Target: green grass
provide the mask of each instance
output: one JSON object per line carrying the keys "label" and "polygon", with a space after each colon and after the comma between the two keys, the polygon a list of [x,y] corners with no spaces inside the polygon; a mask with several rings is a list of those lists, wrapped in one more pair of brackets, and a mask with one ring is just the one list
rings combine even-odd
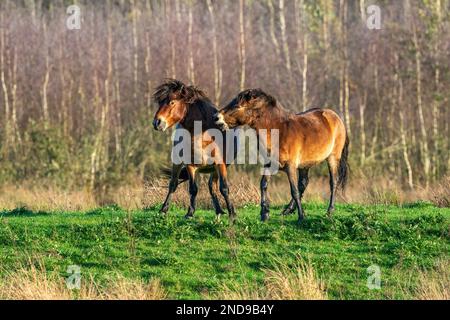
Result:
{"label": "green grass", "polygon": [[[128,212],[117,207],[107,207],[88,212],[33,212],[23,209],[0,212],[0,270],[4,275],[32,261],[42,263],[48,272],[56,272],[65,277],[68,265],[80,265],[83,276],[92,275],[100,284],[116,273],[132,278],[159,278],[171,298],[195,299],[205,297],[205,292],[213,295],[225,285],[231,286],[237,284],[263,281],[263,271],[280,261],[293,266],[299,256],[310,261],[321,279],[325,282],[329,297],[333,299],[362,299],[411,298],[411,292],[415,284],[414,269],[431,269],[438,258],[448,259],[450,250],[449,233],[450,209],[440,209],[426,203],[420,202],[401,207],[383,206],[338,205],[333,221],[325,217],[325,205],[309,203],[305,205],[307,217],[302,226],[297,227],[296,216],[280,217],[280,208],[272,208],[270,221],[264,224],[259,222],[259,208],[252,206],[239,209],[237,223],[230,227],[226,216],[217,222],[212,211],[198,210],[194,219],[188,221],[183,218],[184,210],[172,208],[169,217],[163,219],[155,209]],[[369,290],[366,285],[368,276],[367,268],[374,263],[381,268],[381,290]]]}

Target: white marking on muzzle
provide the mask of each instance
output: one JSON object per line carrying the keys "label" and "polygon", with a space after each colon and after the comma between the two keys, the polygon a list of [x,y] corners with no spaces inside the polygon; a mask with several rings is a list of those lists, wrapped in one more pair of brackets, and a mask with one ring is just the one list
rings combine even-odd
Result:
{"label": "white marking on muzzle", "polygon": [[227,124],[224,119],[223,114],[219,113],[218,116],[218,121],[217,119],[216,124],[222,127],[223,129],[228,130],[229,128]]}
{"label": "white marking on muzzle", "polygon": [[165,118],[161,116],[160,115],[159,119],[161,122],[162,125],[163,123],[163,127],[160,129],[164,132],[167,128],[167,122]]}

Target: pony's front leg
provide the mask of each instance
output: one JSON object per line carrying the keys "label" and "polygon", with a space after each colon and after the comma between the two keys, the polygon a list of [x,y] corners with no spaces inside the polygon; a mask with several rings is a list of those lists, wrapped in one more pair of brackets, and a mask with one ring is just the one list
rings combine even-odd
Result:
{"label": "pony's front leg", "polygon": [[270,180],[270,176],[266,175],[263,175],[260,182],[261,198],[261,213],[260,211],[261,217],[261,221],[267,221],[269,218],[269,210],[270,212],[269,205],[269,201],[267,195],[268,183]]}
{"label": "pony's front leg", "polygon": [[291,199],[289,203],[286,207],[281,213],[281,215],[288,215],[292,214],[295,210],[296,206],[295,200],[293,199]]}
{"label": "pony's front leg", "polygon": [[198,189],[195,178],[196,173],[196,169],[194,166],[188,165],[187,168],[188,173],[189,177],[189,183],[190,203],[189,208],[187,213],[184,218],[192,218],[194,214],[196,207],[196,198],[198,191]]}
{"label": "pony's front leg", "polygon": [[[309,179],[308,174],[309,170],[310,169],[307,168],[303,169],[299,169],[298,185],[300,201],[301,201],[304,193],[306,189],[309,182]],[[281,214],[284,215],[289,215],[294,212],[296,207],[296,203],[294,199],[291,199],[291,200],[287,207],[283,210]]]}
{"label": "pony's front leg", "polygon": [[298,189],[297,184],[298,180],[297,175],[297,170],[294,166],[290,165],[285,169],[287,174],[290,186],[291,194],[291,195],[297,206],[298,214],[298,223],[302,222],[304,218],[304,215],[301,203],[299,190]]}
{"label": "pony's front leg", "polygon": [[220,183],[219,188],[221,193],[224,198],[229,214],[230,222],[234,222],[236,215],[233,204],[232,203],[229,197],[229,191],[227,175],[227,169],[225,164],[220,164],[215,168],[217,168],[219,175],[219,181]]}
{"label": "pony's front leg", "polygon": [[172,194],[176,191],[178,184],[179,175],[182,168],[182,165],[175,165],[175,164],[172,166],[171,177],[169,184],[169,188],[168,193],[164,202],[160,210],[160,213],[166,214],[169,208],[170,201]]}

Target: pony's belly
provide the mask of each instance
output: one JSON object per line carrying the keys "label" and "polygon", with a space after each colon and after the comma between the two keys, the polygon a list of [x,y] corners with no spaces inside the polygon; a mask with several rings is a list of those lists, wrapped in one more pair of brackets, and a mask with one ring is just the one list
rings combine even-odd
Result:
{"label": "pony's belly", "polygon": [[313,166],[318,164],[324,161],[329,157],[331,150],[324,150],[324,152],[322,152],[314,154],[309,155],[309,154],[304,155],[300,155],[300,158],[298,164],[299,167],[308,166]]}
{"label": "pony's belly", "polygon": [[305,168],[314,166],[319,164],[327,159],[332,151],[333,147],[331,143],[330,145],[323,146],[325,145],[318,146],[315,148],[305,148],[299,152],[296,160],[296,164],[298,168]]}
{"label": "pony's belly", "polygon": [[326,158],[319,160],[304,161],[300,161],[297,166],[299,168],[309,168],[317,165],[324,161]]}

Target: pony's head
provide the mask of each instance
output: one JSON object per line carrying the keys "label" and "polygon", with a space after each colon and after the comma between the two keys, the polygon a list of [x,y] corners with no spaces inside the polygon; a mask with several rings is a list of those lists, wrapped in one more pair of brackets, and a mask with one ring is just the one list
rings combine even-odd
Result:
{"label": "pony's head", "polygon": [[243,125],[250,125],[260,116],[262,108],[268,108],[276,106],[277,100],[260,89],[249,89],[239,93],[238,95],[215,115],[215,119],[216,124],[224,129],[237,127]]}
{"label": "pony's head", "polygon": [[205,97],[204,93],[200,90],[193,86],[188,86],[178,80],[172,79],[168,79],[156,88],[153,97],[154,101],[159,105],[153,121],[154,130],[166,131],[165,130],[183,121],[188,111],[189,106],[197,100],[197,99]]}

